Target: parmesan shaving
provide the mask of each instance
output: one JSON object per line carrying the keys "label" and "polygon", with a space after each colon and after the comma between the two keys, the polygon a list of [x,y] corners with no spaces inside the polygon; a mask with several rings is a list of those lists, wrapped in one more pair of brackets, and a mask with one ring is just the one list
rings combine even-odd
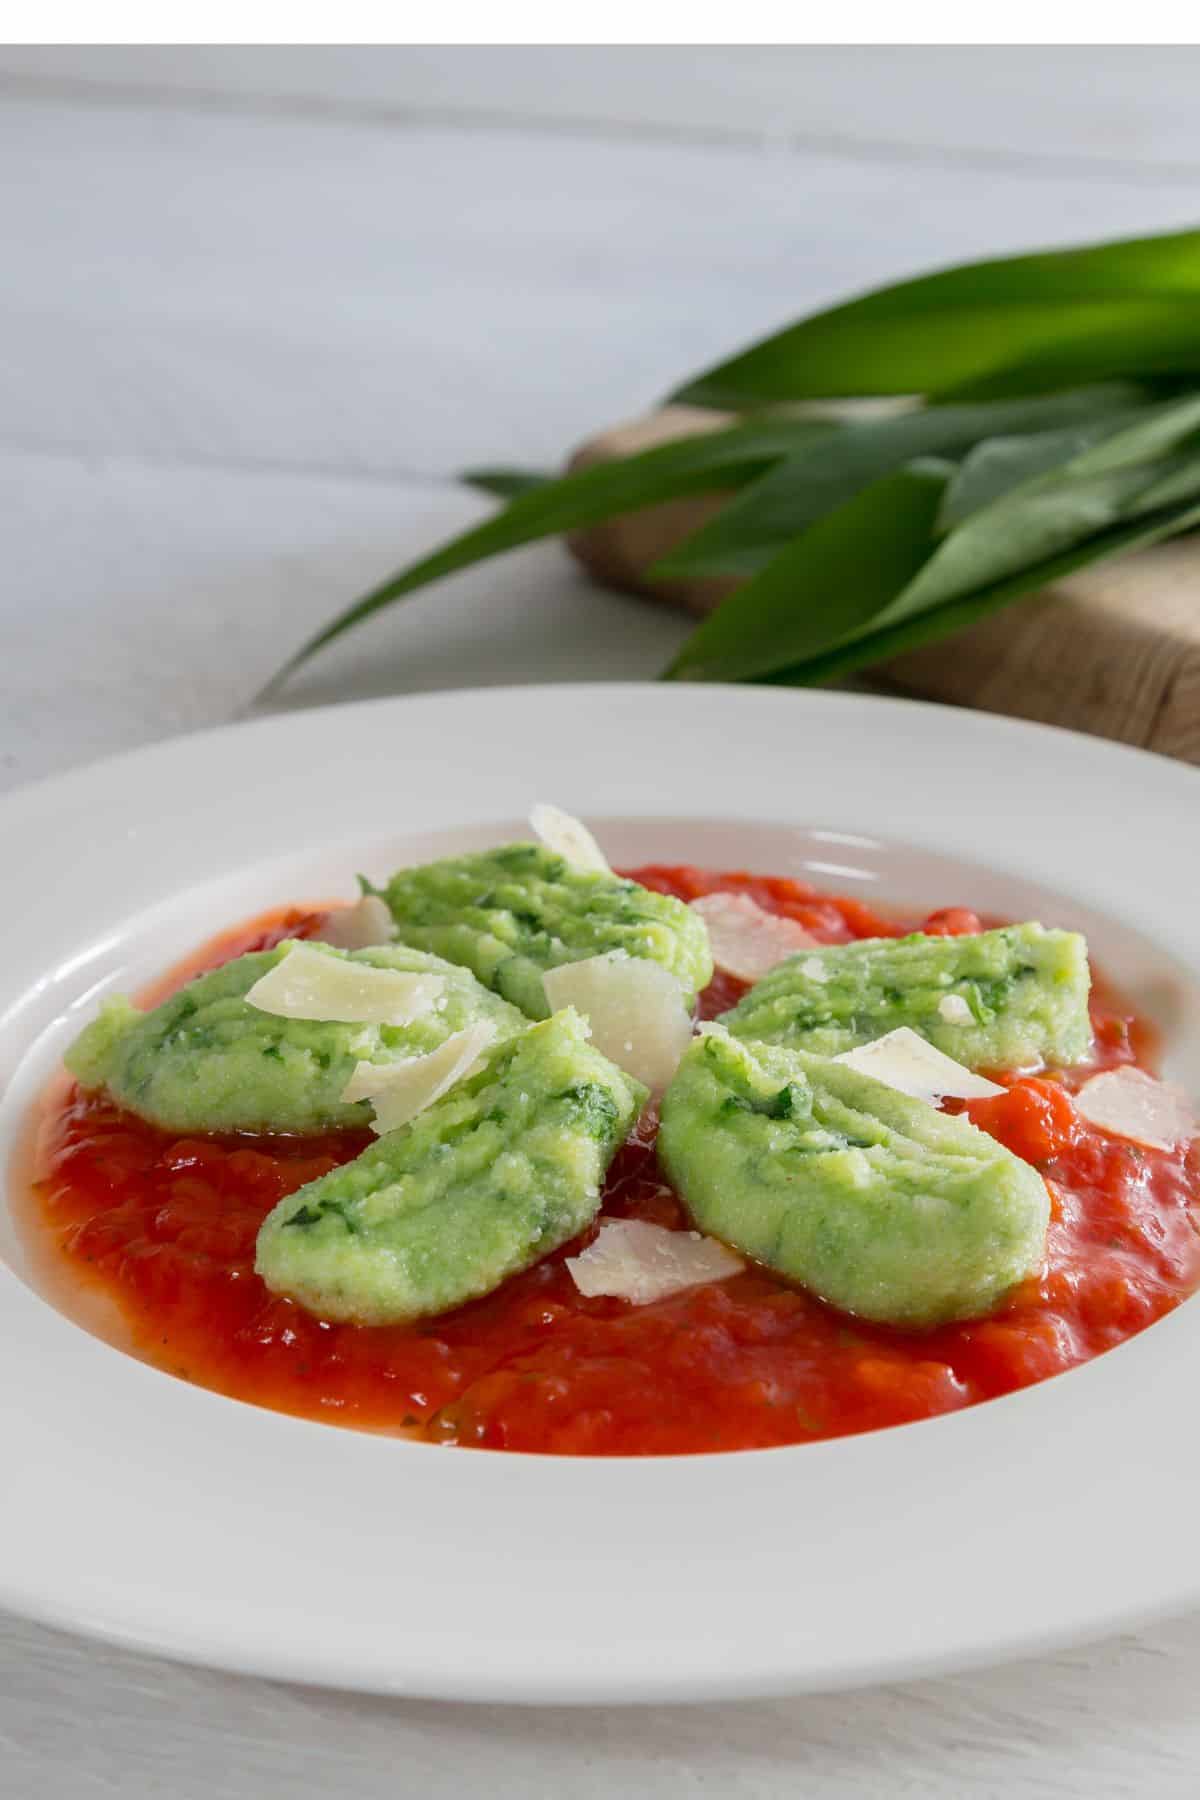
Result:
{"label": "parmesan shaving", "polygon": [[932,1103],[935,1099],[947,1097],[969,1099],[996,1096],[1006,1091],[1003,1087],[972,1072],[941,1052],[910,1028],[901,1027],[867,1044],[832,1058],[913,1098]]}
{"label": "parmesan shaving", "polygon": [[349,951],[381,946],[391,942],[395,935],[395,922],[387,905],[378,895],[370,894],[361,897],[357,903],[330,911],[321,931],[313,941],[323,942],[336,948]]}
{"label": "parmesan shaving", "polygon": [[704,1283],[726,1279],[744,1269],[743,1260],[721,1243],[692,1231],[674,1231],[641,1220],[605,1221],[592,1244],[577,1257],[565,1259],[576,1288],[586,1297],[612,1296],[641,1306]]}
{"label": "parmesan shaving", "polygon": [[539,804],[533,807],[530,814],[530,823],[536,835],[547,847],[562,857],[575,869],[581,872],[611,874],[612,869],[594,837],[581,821],[553,805]]}
{"label": "parmesan shaving", "polygon": [[1088,1122],[1109,1133],[1149,1148],[1170,1149],[1194,1136],[1200,1122],[1185,1092],[1172,1084],[1161,1082],[1136,1068],[1125,1066],[1095,1075],[1084,1084],[1075,1097],[1076,1110]]}
{"label": "parmesan shaving", "polygon": [[692,1021],[679,982],[657,963],[617,952],[559,966],[546,972],[543,979],[547,1002],[554,1011],[571,1005],[590,1021],[592,1043],[615,1063],[659,1095],[670,1082],[692,1035]]}
{"label": "parmesan shaving", "polygon": [[332,955],[308,943],[298,942],[246,993],[246,1002],[260,1010],[276,1016],[301,1020],[402,1026],[429,1012],[444,989],[442,977],[386,969]]}
{"label": "parmesan shaving", "polygon": [[810,948],[818,941],[794,920],[768,912],[747,895],[718,892],[700,897],[691,903],[691,910],[702,918],[708,931],[714,963],[720,969],[744,981],[755,982],[778,964],[805,948]]}
{"label": "parmesan shaving", "polygon": [[343,1102],[371,1101],[375,1114],[371,1129],[381,1135],[408,1123],[445,1094],[457,1082],[477,1072],[482,1065],[481,1054],[494,1040],[495,1027],[482,1021],[448,1037],[433,1053],[388,1065],[359,1061],[341,1096]]}

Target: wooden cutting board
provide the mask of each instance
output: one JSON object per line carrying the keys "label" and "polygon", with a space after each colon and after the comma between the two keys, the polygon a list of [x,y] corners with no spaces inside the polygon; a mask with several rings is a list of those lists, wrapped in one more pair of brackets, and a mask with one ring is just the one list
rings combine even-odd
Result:
{"label": "wooden cutting board", "polygon": [[[892,689],[1104,736],[1200,765],[1200,537],[1169,542],[1077,574],[936,644],[904,655],[871,670],[872,678]],[[672,502],[576,533],[568,541],[572,553],[602,583],[699,614],[711,611],[735,583],[662,584],[646,581],[641,572],[713,514],[720,501],[706,497]],[[685,407],[672,407],[597,435],[577,451],[570,466],[582,467],[686,435],[722,427],[729,416]]]}

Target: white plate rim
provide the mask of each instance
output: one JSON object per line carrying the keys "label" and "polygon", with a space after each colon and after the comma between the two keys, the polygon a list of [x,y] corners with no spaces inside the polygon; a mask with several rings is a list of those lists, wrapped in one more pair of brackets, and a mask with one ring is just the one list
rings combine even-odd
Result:
{"label": "white plate rim", "polygon": [[[1200,1600],[1200,1560],[1191,1549],[1200,1454],[1164,1428],[1200,1355],[1200,1308],[1187,1306],[1114,1354],[1018,1396],[915,1427],[801,1449],[643,1462],[473,1456],[391,1443],[243,1407],[135,1363],[87,1337],[0,1266],[0,1355],[23,1379],[0,1384],[0,1420],[14,1468],[0,1498],[0,1605],[160,1654],[267,1675],[389,1692],[475,1700],[658,1701],[809,1691],[960,1668],[1100,1634]],[[1200,796],[1198,772],[1145,753],[1043,727],[874,696],[642,684],[580,684],[425,695],[300,712],[173,740],[19,790],[0,803],[0,823],[40,904],[32,917],[21,889],[0,900],[0,1056],[18,1062],[31,1037],[119,957],[128,920],[171,906],[174,882],[199,858],[279,855],[304,816],[288,789],[303,768],[317,817],[326,800],[367,828],[408,755],[424,785],[405,799],[423,826],[516,817],[537,797],[600,816],[732,817],[751,791],[765,824],[808,819],[892,838],[1018,872],[1070,894],[1100,882],[1108,911],[1164,941],[1193,974],[1200,971],[1200,926],[1188,913],[1198,854],[1181,827]],[[406,1529],[434,1535],[454,1592],[404,1588],[375,1564],[398,1499]],[[1155,1532],[1137,1565],[1088,1581],[1087,1548],[1144,1526],[1152,1490]],[[318,1570],[307,1561],[306,1528],[334,1536],[349,1505],[355,1535],[345,1568]],[[1083,1526],[1044,1485],[1055,1471],[1075,1489],[1105,1474]],[[1096,847],[1116,816],[1131,867],[1102,867]],[[1038,1602],[1027,1563],[1059,1531]],[[1036,1472],[1038,1492],[997,1463],[1000,1445]],[[279,1502],[300,1473],[307,1482],[303,1517]],[[1114,1416],[1122,1419],[1122,1465],[1104,1457]],[[649,753],[657,781],[675,784],[645,804]],[[185,1516],[186,1554],[160,1522]],[[867,1546],[869,1585],[846,1575]],[[533,1527],[521,1508],[531,1498],[551,1511]],[[83,928],[67,871],[90,901]],[[85,1483],[88,1515],[69,1502]]]}

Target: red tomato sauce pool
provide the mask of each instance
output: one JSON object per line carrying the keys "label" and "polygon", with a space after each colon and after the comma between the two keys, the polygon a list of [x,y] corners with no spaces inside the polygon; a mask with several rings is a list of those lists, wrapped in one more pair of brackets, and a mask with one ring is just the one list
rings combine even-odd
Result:
{"label": "red tomato sauce pool", "polygon": [[[257,1228],[279,1198],[356,1154],[370,1138],[345,1132],[316,1139],[174,1137],[71,1087],[54,1101],[42,1128],[33,1227],[60,1274],[117,1302],[125,1346],[166,1371],[246,1401],[318,1419],[461,1445],[531,1452],[610,1455],[698,1452],[801,1443],[947,1413],[1058,1373],[1138,1333],[1200,1286],[1200,1242],[1189,1210],[1200,1194],[1200,1153],[1143,1151],[1084,1125],[1069,1095],[1091,1069],[1150,1057],[1150,1034],[1100,986],[1093,1001],[1097,1062],[1067,1076],[1010,1080],[1005,1096],[970,1104],[973,1121],[1039,1167],[1053,1198],[1046,1268],[988,1318],[918,1335],[864,1325],[757,1269],[638,1309],[618,1299],[581,1297],[563,1264],[587,1236],[509,1282],[491,1297],[415,1326],[365,1327],[324,1322],[268,1291],[253,1271]],[[630,872],[647,885],[688,899],[717,888],[745,892],[831,943],[903,929],[854,900],[823,896],[792,880],[653,866]],[[611,1167],[602,1215],[685,1226],[683,1207],[656,1170],[650,1117]],[[238,953],[318,929],[323,914],[294,909],[224,934],[154,991],[157,999],[179,982]],[[953,933],[980,929],[975,914],[953,907],[928,918],[925,930]],[[701,1001],[706,1017],[724,1009],[744,987],[719,975]]]}

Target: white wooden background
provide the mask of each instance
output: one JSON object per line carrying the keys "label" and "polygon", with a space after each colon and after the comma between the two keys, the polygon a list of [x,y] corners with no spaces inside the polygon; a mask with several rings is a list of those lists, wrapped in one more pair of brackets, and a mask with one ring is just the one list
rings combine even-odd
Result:
{"label": "white wooden background", "polygon": [[[495,459],[550,463],[597,425],[639,410],[693,368],[802,310],[863,285],[976,253],[1192,223],[1200,175],[1199,50],[1171,49],[66,49],[0,48],[0,785],[13,785],[110,751],[237,715],[284,653],[366,583],[483,510],[452,478],[463,466]],[[1200,1619],[1007,1669],[837,1698],[642,1712],[517,1711],[357,1699],[184,1670],[0,1618],[0,1790],[8,1800],[276,1800],[284,1796],[701,1796],[1194,1796],[1200,1783]],[[500,680],[651,675],[681,634],[677,622],[587,589],[547,547],[465,578],[376,623],[298,678],[286,704]]]}

